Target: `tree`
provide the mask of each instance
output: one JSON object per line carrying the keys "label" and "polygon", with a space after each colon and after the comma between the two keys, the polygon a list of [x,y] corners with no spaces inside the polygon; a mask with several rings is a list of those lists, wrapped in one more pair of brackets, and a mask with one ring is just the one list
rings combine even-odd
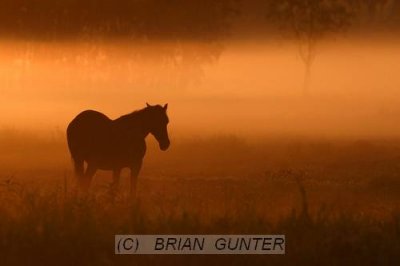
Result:
{"label": "tree", "polygon": [[317,43],[329,33],[336,33],[345,30],[351,23],[351,15],[349,7],[344,1],[336,0],[289,0],[277,1],[271,0],[268,9],[267,18],[279,25],[279,28],[295,38],[298,44],[298,49],[300,57],[305,66],[303,89],[305,95],[309,93],[310,80],[311,76],[311,69],[317,54]]}

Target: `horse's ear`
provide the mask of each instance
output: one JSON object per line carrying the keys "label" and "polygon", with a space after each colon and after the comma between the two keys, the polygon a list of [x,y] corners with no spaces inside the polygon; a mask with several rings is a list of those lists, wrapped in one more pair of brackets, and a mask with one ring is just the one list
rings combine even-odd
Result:
{"label": "horse's ear", "polygon": [[165,104],[163,108],[165,109],[163,110],[167,110],[168,106],[168,102],[167,104]]}
{"label": "horse's ear", "polygon": [[146,102],[147,107],[151,107],[151,105]]}

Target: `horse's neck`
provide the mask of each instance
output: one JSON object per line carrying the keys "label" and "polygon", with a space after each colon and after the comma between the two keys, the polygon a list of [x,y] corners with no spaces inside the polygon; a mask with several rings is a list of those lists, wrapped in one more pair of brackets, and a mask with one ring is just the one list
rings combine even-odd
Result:
{"label": "horse's neck", "polygon": [[118,127],[122,128],[123,130],[127,130],[132,131],[136,133],[141,137],[145,137],[150,133],[150,129],[149,122],[144,111],[139,111],[138,113],[134,113],[121,117],[115,121]]}

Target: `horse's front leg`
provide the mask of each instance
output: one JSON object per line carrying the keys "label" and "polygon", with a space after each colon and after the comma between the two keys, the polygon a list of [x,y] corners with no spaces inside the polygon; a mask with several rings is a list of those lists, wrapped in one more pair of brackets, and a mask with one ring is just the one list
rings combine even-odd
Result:
{"label": "horse's front leg", "polygon": [[132,197],[136,197],[137,183],[137,181],[138,175],[141,169],[142,165],[142,159],[139,160],[134,162],[131,167],[131,182],[130,193]]}

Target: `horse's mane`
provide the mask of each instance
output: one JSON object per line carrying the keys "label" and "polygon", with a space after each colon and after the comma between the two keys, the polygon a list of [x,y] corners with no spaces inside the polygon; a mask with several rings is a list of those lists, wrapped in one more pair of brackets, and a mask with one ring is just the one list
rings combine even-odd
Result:
{"label": "horse's mane", "polygon": [[164,108],[160,105],[156,105],[154,106],[148,106],[138,110],[132,112],[127,114],[123,115],[113,121],[121,122],[126,121],[133,121],[143,117],[144,114],[148,111],[153,108]]}
{"label": "horse's mane", "polygon": [[120,121],[131,120],[137,118],[137,117],[142,115],[149,107],[144,107],[146,108],[143,108],[121,116],[118,118],[114,120],[116,121]]}

